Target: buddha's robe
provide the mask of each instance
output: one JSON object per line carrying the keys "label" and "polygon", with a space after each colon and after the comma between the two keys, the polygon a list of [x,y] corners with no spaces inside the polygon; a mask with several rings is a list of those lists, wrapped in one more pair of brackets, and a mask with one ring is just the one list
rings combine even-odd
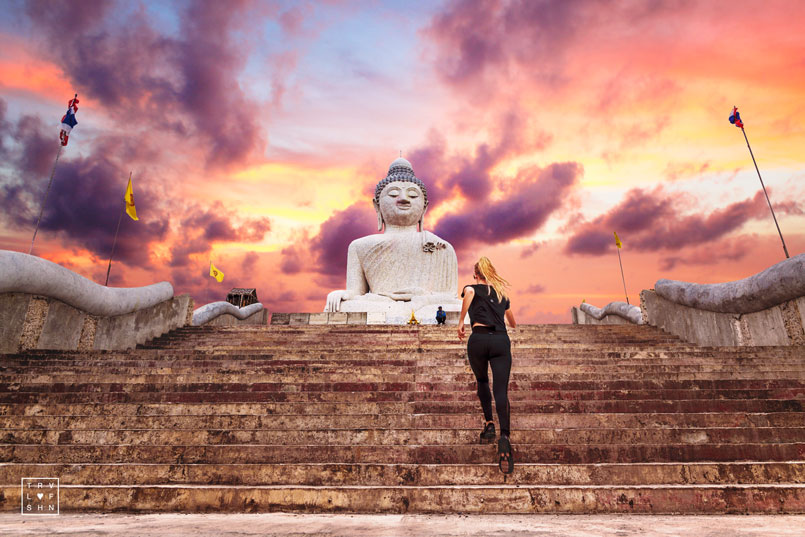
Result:
{"label": "buddha's robe", "polygon": [[447,296],[455,297],[457,290],[457,257],[452,246],[432,233],[425,231],[419,232],[370,235],[353,242],[370,294],[385,296],[395,300],[410,300],[416,297],[425,297],[433,295],[443,298]]}

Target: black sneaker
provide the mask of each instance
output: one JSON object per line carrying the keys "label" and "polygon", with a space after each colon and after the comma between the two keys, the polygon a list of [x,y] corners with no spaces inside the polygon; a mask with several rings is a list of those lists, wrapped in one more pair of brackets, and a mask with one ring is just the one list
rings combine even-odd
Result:
{"label": "black sneaker", "polygon": [[496,432],[494,423],[489,422],[491,423],[487,423],[484,429],[480,434],[480,443],[483,444],[493,443],[496,438]]}

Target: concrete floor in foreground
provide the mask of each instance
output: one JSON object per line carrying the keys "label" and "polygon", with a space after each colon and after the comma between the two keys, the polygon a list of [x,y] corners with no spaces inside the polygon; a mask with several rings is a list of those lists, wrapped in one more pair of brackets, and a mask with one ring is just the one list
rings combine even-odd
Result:
{"label": "concrete floor in foreground", "polygon": [[323,515],[274,513],[270,514],[67,514],[55,516],[28,516],[0,513],[0,536],[23,536],[78,535],[84,537],[124,535],[142,537],[184,536],[191,537],[224,536],[348,536],[352,537],[391,536],[412,537],[416,536],[563,537],[587,537],[591,536],[620,537],[643,536],[652,537],[688,536],[707,537],[802,537],[805,533],[805,515],[733,516],[567,515]]}

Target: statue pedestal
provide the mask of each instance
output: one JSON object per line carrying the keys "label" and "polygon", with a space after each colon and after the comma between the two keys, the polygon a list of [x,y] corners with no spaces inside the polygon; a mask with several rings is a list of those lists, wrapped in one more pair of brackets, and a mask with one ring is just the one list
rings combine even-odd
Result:
{"label": "statue pedestal", "polygon": [[428,303],[422,300],[414,299],[410,301],[397,301],[389,299],[383,300],[368,300],[360,298],[341,302],[340,312],[370,312],[385,313],[386,317],[385,324],[399,325],[407,324],[411,317],[412,309],[417,320],[422,324],[436,324],[436,313],[439,305],[444,311],[460,313],[462,301],[456,298],[449,298],[441,301]]}

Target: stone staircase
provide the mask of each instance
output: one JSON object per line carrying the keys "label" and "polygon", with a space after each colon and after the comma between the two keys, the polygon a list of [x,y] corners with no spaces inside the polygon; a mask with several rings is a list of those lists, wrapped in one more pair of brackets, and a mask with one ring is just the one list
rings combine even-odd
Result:
{"label": "stone staircase", "polygon": [[510,389],[516,472],[506,477],[497,470],[495,445],[478,445],[482,419],[472,377],[452,327],[314,326],[183,328],[129,352],[34,352],[0,357],[0,512],[19,510],[21,477],[60,477],[60,511],[264,512],[268,511],[426,513],[801,513],[805,512],[805,351],[796,347],[704,348],[691,346],[648,326],[541,325],[520,327],[512,334],[514,363]]}

